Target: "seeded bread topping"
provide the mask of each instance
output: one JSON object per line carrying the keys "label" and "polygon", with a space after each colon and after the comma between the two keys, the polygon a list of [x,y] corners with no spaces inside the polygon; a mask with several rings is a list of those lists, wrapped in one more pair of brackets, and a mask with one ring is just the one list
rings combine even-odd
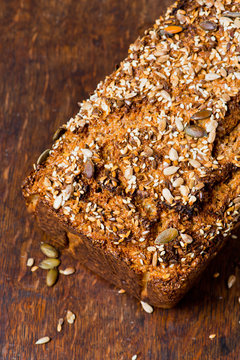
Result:
{"label": "seeded bread topping", "polygon": [[227,237],[238,221],[240,202],[240,110],[239,106],[240,66],[240,3],[232,0],[212,1],[179,1],[170,8],[164,18],[160,17],[151,29],[147,30],[142,38],[138,38],[130,47],[128,57],[122,62],[117,70],[98,85],[94,94],[80,105],[79,113],[54,133],[54,143],[51,150],[47,150],[39,157],[35,170],[24,185],[24,195],[29,203],[36,195],[69,226],[117,255],[138,272],[167,281],[178,278],[179,274],[192,271],[198,264],[201,258],[208,257],[210,248],[214,247],[221,237]]}

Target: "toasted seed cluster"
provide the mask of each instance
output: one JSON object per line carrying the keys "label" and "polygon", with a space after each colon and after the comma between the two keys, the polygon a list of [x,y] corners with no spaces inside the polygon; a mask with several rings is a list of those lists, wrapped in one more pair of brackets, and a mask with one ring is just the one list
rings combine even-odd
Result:
{"label": "toasted seed cluster", "polygon": [[[208,251],[216,243],[219,236],[227,237],[238,220],[239,214],[239,192],[240,142],[237,109],[231,118],[228,113],[239,102],[240,72],[239,60],[240,54],[240,3],[229,0],[211,1],[195,0],[185,7],[176,4],[148,30],[130,46],[128,56],[116,71],[99,84],[94,94],[80,105],[79,113],[66,124],[64,131],[54,137],[55,142],[51,150],[39,160],[26,196],[38,193],[65,222],[92,239],[113,248],[130,260],[133,267],[138,267],[144,272],[154,268],[153,273],[167,281],[174,276],[177,268],[185,272],[207,257]],[[169,235],[169,229],[175,229],[176,236]]]}

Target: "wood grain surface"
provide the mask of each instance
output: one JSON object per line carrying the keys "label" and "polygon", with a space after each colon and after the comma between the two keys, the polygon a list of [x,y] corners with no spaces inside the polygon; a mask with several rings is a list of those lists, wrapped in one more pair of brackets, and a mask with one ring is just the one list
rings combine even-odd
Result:
{"label": "wood grain surface", "polygon": [[[38,244],[46,237],[27,213],[21,194],[20,185],[41,152],[50,145],[53,131],[78,111],[77,102],[87,97],[88,93],[93,91],[97,83],[113,70],[116,64],[125,57],[129,44],[164,11],[169,1],[149,0],[0,0],[0,139],[1,173],[0,190],[1,196],[0,215],[0,359],[43,360],[109,360],[131,360],[133,355],[142,360],[208,359],[240,359],[240,302],[239,267],[240,239],[230,239],[227,245],[210,266],[201,280],[176,308],[169,310],[155,309],[152,315],[145,313],[138,302],[126,294],[119,294],[117,289],[92,274],[73,261],[67,252],[61,254],[62,266],[74,265],[77,270],[74,275],[67,277],[61,276],[56,286],[50,289],[45,286],[45,273],[42,269],[32,273],[26,265],[27,258],[32,256],[37,264],[42,258]],[[68,308],[76,314],[76,322],[71,325],[65,322],[60,333],[56,331],[58,319],[65,316]],[[34,345],[35,341],[42,336],[51,336],[51,342],[45,345]],[[227,289],[227,278],[234,273],[238,280],[231,289]],[[209,338],[209,334],[217,334],[213,340]],[[217,279],[212,276],[217,272],[221,275]]]}

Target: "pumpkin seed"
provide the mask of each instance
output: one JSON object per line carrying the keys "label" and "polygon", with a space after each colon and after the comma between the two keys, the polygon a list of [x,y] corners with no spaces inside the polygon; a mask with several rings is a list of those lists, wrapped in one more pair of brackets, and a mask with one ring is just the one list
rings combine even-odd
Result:
{"label": "pumpkin seed", "polygon": [[47,159],[49,155],[50,149],[45,149],[47,150],[43,151],[37,160],[37,165],[40,165],[44,163]]}
{"label": "pumpkin seed", "polygon": [[217,24],[213,22],[209,21],[204,21],[199,24],[202,29],[208,31],[215,31],[217,28]]}
{"label": "pumpkin seed", "polygon": [[43,243],[40,248],[44,255],[45,255],[49,258],[57,258],[58,256],[58,252],[52,245],[45,243]]}
{"label": "pumpkin seed", "polygon": [[44,259],[39,265],[39,267],[45,270],[53,269],[54,268],[59,266],[60,264],[60,260],[55,258],[47,258],[49,259]]}
{"label": "pumpkin seed", "polygon": [[178,235],[178,230],[174,228],[168,228],[160,233],[155,240],[155,243],[156,245],[165,244],[175,239]]}
{"label": "pumpkin seed", "polygon": [[200,120],[208,118],[211,116],[212,112],[208,110],[201,110],[197,112],[191,117],[191,119],[196,120]]}
{"label": "pumpkin seed", "polygon": [[168,26],[163,30],[169,34],[175,34],[179,33],[184,29],[180,26],[176,25],[172,25]]}
{"label": "pumpkin seed", "polygon": [[52,139],[54,140],[52,141],[55,141],[59,139],[66,131],[67,130],[64,124],[63,126],[59,127],[55,132]]}
{"label": "pumpkin seed", "polygon": [[206,132],[205,131],[202,127],[193,125],[188,125],[190,126],[185,127],[185,129],[184,129],[186,134],[192,137],[199,138],[206,136]]}
{"label": "pumpkin seed", "polygon": [[84,169],[85,176],[90,179],[91,178],[94,176],[94,166],[93,162],[89,159],[88,159],[85,164]]}
{"label": "pumpkin seed", "polygon": [[227,11],[222,14],[222,15],[227,17],[234,18],[240,17],[240,12],[235,12]]}
{"label": "pumpkin seed", "polygon": [[46,336],[44,337],[43,337],[39,339],[34,343],[38,345],[40,344],[44,344],[47,343],[51,340],[50,337]]}
{"label": "pumpkin seed", "polygon": [[58,276],[58,270],[55,268],[51,269],[50,269],[47,274],[46,281],[47,286],[51,287],[52,286],[56,283]]}

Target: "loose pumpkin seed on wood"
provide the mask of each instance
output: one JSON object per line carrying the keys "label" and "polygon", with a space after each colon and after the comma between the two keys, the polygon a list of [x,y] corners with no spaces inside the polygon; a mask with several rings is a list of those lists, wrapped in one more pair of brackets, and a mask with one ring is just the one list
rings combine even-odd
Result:
{"label": "loose pumpkin seed on wood", "polygon": [[178,235],[178,230],[174,228],[168,228],[160,233],[155,240],[155,243],[156,245],[165,244],[175,239]]}
{"label": "loose pumpkin seed on wood", "polygon": [[39,267],[45,270],[53,269],[54,268],[59,266],[60,264],[60,260],[55,258],[47,258],[49,259],[44,259],[39,265]]}
{"label": "loose pumpkin seed on wood", "polygon": [[183,28],[181,26],[177,25],[172,25],[168,26],[163,30],[169,34],[175,34],[179,33],[183,31]]}
{"label": "loose pumpkin seed on wood", "polygon": [[49,342],[51,340],[50,337],[46,336],[44,337],[43,337],[39,339],[35,342],[35,344],[40,345],[41,344],[45,344]]}
{"label": "loose pumpkin seed on wood", "polygon": [[184,129],[186,134],[192,137],[199,138],[204,137],[206,134],[205,130],[202,127],[193,125],[188,125],[190,126],[185,127],[185,129]]}
{"label": "loose pumpkin seed on wood", "polygon": [[64,319],[62,318],[61,317],[58,321],[57,327],[57,331],[60,332],[61,332],[63,323],[64,323]]}
{"label": "loose pumpkin seed on wood", "polygon": [[43,254],[47,256],[49,258],[57,258],[58,256],[58,252],[52,245],[45,243],[43,243],[40,248]]}
{"label": "loose pumpkin seed on wood", "polygon": [[196,120],[200,120],[208,118],[211,116],[212,112],[208,110],[201,110],[195,113],[195,114],[191,116],[191,119]]}
{"label": "loose pumpkin seed on wood", "polygon": [[217,24],[211,21],[204,21],[199,24],[202,29],[208,31],[215,31],[217,28]]}
{"label": "loose pumpkin seed on wood", "polygon": [[58,270],[55,268],[51,269],[50,269],[47,274],[46,281],[47,286],[51,287],[52,286],[56,283],[58,276]]}
{"label": "loose pumpkin seed on wood", "polygon": [[50,149],[46,149],[46,150],[42,152],[37,161],[37,165],[40,165],[44,163],[47,159],[49,155]]}

